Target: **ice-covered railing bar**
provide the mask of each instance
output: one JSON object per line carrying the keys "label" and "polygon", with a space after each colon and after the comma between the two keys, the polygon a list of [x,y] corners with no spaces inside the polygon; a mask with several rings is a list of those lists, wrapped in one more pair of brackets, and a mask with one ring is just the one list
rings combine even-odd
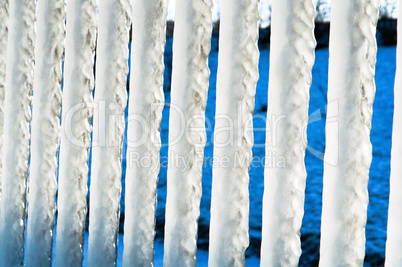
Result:
{"label": "ice-covered railing bar", "polygon": [[[167,0],[138,0],[133,2],[132,15],[132,29],[130,88],[127,127],[126,177],[125,182],[126,189],[125,198],[124,246],[123,257],[123,266],[152,266],[154,258],[156,195],[159,170],[159,157],[161,142],[160,129],[164,104],[163,79],[164,71],[164,54],[166,35]],[[137,158],[151,159],[152,167],[131,163]],[[140,126],[137,122],[144,122]]]}
{"label": "ice-covered railing bar", "polygon": [[31,152],[28,203],[28,213],[26,250],[26,262],[33,266],[51,266],[52,260],[54,223],[55,217],[55,201],[57,186],[56,176],[57,172],[57,157],[59,146],[60,124],[61,92],[63,47],[65,28],[65,0],[40,0],[37,5],[37,15],[35,49],[35,63],[33,94],[34,93],[31,128]]}
{"label": "ice-covered railing bar", "polygon": [[67,6],[65,47],[64,80],[62,107],[62,120],[59,165],[58,208],[55,266],[81,266],[83,258],[84,234],[87,211],[87,200],[88,158],[91,141],[90,137],[93,106],[92,91],[94,87],[94,54],[96,35],[96,0],[68,0]]}
{"label": "ice-covered railing bar", "polygon": [[99,4],[97,45],[96,52],[96,82],[94,102],[93,132],[90,193],[88,266],[116,266],[120,211],[122,163],[121,158],[125,121],[124,115],[127,102],[127,93],[126,88],[128,69],[128,56],[129,30],[131,22],[131,5],[129,0],[101,0]]}
{"label": "ice-covered railing bar", "polygon": [[[169,127],[169,165],[167,173],[167,193],[165,223],[164,266],[196,266],[198,220],[200,213],[200,204],[202,193],[202,170],[206,140],[205,123],[205,112],[207,101],[210,71],[208,65],[208,58],[211,46],[212,22],[212,0],[176,0],[176,11],[173,47],[173,67]],[[187,164],[176,164],[174,159],[181,156]]]}
{"label": "ice-covered railing bar", "polygon": [[327,119],[326,124],[326,148],[324,160],[323,200],[322,213],[320,259],[320,266],[362,266],[365,253],[365,229],[367,217],[369,170],[372,158],[372,147],[370,141],[370,135],[373,103],[375,94],[375,84],[374,79],[377,47],[375,35],[379,6],[379,0],[338,0],[332,2],[330,46]]}
{"label": "ice-covered railing bar", "polygon": [[3,266],[18,266],[23,264],[24,256],[24,241],[26,198],[26,186],[28,171],[29,145],[31,112],[31,99],[33,83],[33,72],[35,29],[35,0],[14,0],[9,2],[8,39],[7,48],[6,75],[4,109],[4,128],[2,158],[8,160],[3,162],[2,178],[2,194],[0,224],[1,243],[0,248],[0,261]]}
{"label": "ice-covered railing bar", "polygon": [[[252,157],[252,147],[254,142],[252,120],[255,105],[254,100],[257,82],[259,77],[258,68],[259,53],[257,45],[258,33],[258,0],[221,0],[221,14],[219,47],[219,63],[217,77],[216,108],[214,140],[214,158],[219,160],[225,157],[230,163],[226,165],[214,164],[211,203],[211,211],[209,255],[209,263],[210,267],[221,266],[245,266],[245,251],[249,244],[248,228],[249,212],[249,177],[248,173]],[[240,156],[245,160],[238,161],[236,156]],[[232,131],[228,130],[228,126],[232,127]]]}
{"label": "ice-covered railing bar", "polygon": [[[61,135],[56,266],[78,266],[82,264],[86,210],[88,162],[92,113],[95,109],[89,245],[89,265],[116,265],[119,216],[121,161],[121,145],[124,129],[124,110],[126,103],[127,45],[131,8],[128,0],[107,0],[100,2],[98,18],[95,0],[68,0],[67,7],[66,57],[64,72],[63,122]],[[4,96],[4,146],[0,157],[5,158],[1,179],[2,187],[0,221],[0,262],[6,266],[22,265],[24,261],[24,238],[26,191],[29,151],[31,89],[34,94],[31,148],[26,263],[30,265],[50,265],[52,257],[52,233],[54,224],[56,159],[58,146],[64,27],[64,0],[40,0],[38,4],[35,79],[33,79],[35,0],[0,0],[0,102]],[[330,47],[329,82],[320,261],[320,266],[363,265],[368,196],[367,191],[368,176],[371,160],[370,129],[375,89],[374,78],[376,55],[375,29],[379,12],[379,0],[339,0],[333,2]],[[266,169],[265,179],[262,265],[297,265],[300,254],[300,228],[303,211],[305,176],[304,159],[308,102],[315,43],[313,32],[314,5],[311,0],[274,1],[268,115],[286,115],[277,127],[278,147],[269,146],[270,134],[267,134],[267,150],[274,149],[288,160],[286,169]],[[209,265],[214,266],[244,266],[245,250],[248,245],[248,173],[253,142],[252,121],[256,83],[258,79],[258,0],[222,1],[214,154],[217,159],[229,156],[232,166],[213,166]],[[170,142],[181,131],[190,133],[169,149],[187,157],[194,164],[184,172],[168,166],[168,196],[166,216],[165,265],[194,266],[196,261],[197,224],[201,191],[201,169],[206,138],[203,130],[209,76],[208,59],[212,21],[212,0],[177,1],[174,49],[172,96],[170,126]],[[134,1],[134,18],[130,104],[128,130],[128,162],[133,153],[153,159],[156,169],[127,164],[127,179],[124,266],[153,265],[154,251],[156,187],[159,168],[160,127],[163,104],[163,67],[167,5],[166,0]],[[399,229],[402,220],[398,211],[402,201],[398,189],[401,185],[399,163],[402,145],[400,111],[400,64],[396,76],[391,183],[386,266],[396,266],[402,262],[400,254],[402,236]],[[97,74],[96,106],[92,101],[96,19],[100,28],[97,52]],[[229,117],[233,120],[234,136],[226,132]],[[137,147],[138,137],[145,137],[146,141]],[[246,159],[239,165],[235,153]],[[136,124],[140,115],[146,126]],[[222,145],[233,137],[234,145]],[[398,64],[402,61],[398,46]]]}
{"label": "ice-covered railing bar", "polygon": [[301,252],[300,231],[304,210],[304,195],[306,180],[306,172],[304,162],[305,151],[307,143],[307,129],[309,98],[309,91],[312,80],[311,72],[315,56],[314,51],[316,43],[314,36],[314,24],[315,8],[312,0],[283,0],[273,2],[270,60],[266,142],[266,159],[269,158],[270,153],[283,156],[286,160],[285,167],[265,165],[265,179],[263,209],[262,244],[261,253],[261,266],[297,266]]}
{"label": "ice-covered railing bar", "polygon": [[[7,48],[8,26],[7,28],[8,19],[9,13],[8,15],[9,1],[7,0],[0,0],[0,19],[1,17],[0,24],[0,173],[2,173],[2,150],[3,144],[4,122],[4,98],[5,94],[6,72]],[[1,176],[0,179],[0,204],[1,202],[1,194],[2,190],[1,181]]]}
{"label": "ice-covered railing bar", "polygon": [[401,229],[402,221],[402,215],[401,211],[402,203],[402,141],[402,62],[402,6],[399,6],[399,13],[398,26],[397,67],[395,79],[394,98],[394,108],[393,129],[392,140],[391,163],[390,189],[388,218],[385,267],[402,266],[402,233]]}

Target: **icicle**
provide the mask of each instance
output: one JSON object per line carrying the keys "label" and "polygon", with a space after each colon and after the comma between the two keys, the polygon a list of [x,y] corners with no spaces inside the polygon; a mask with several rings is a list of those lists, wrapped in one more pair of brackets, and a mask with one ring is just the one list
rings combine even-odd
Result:
{"label": "icicle", "polygon": [[169,165],[167,175],[167,191],[164,254],[164,266],[195,266],[197,251],[197,238],[198,220],[200,213],[200,203],[202,192],[202,168],[204,156],[204,148],[206,143],[205,122],[205,111],[207,100],[210,72],[208,66],[208,56],[210,51],[212,27],[212,0],[177,0],[173,49],[173,65],[171,103],[169,126]]}
{"label": "icicle", "polygon": [[252,117],[254,110],[254,100],[257,80],[259,76],[258,71],[259,50],[257,46],[259,17],[257,0],[221,0],[221,7],[219,61],[217,83],[216,108],[214,140],[214,158],[211,209],[210,243],[209,250],[209,263],[210,267],[221,266],[245,266],[245,251],[249,243],[248,231],[249,199],[249,177],[248,172],[251,161],[253,140],[252,125]]}
{"label": "icicle", "polygon": [[[8,27],[7,25],[8,21],[8,17],[9,1],[7,0],[0,0],[0,19],[1,17],[0,24],[0,173],[2,173],[2,156],[3,138],[4,126],[3,128],[4,118],[4,98],[5,94],[6,72],[7,50]],[[1,181],[1,175],[0,178],[0,204],[1,202],[1,194],[2,190]]]}
{"label": "icicle", "polygon": [[28,168],[29,148],[29,127],[31,116],[31,98],[33,82],[33,64],[35,32],[34,28],[35,16],[35,0],[16,0],[9,3],[9,9],[7,58],[4,109],[4,130],[4,139],[2,157],[8,160],[3,162],[2,183],[2,194],[0,224],[1,243],[0,248],[0,263],[5,266],[15,266],[23,264],[24,254],[24,236],[26,200],[26,185]]}
{"label": "icicle", "polygon": [[40,0],[38,4],[37,36],[35,46],[35,55],[36,61],[35,70],[32,127],[30,176],[29,183],[28,207],[27,244],[26,261],[28,266],[51,266],[52,262],[53,235],[55,214],[55,198],[57,187],[56,177],[57,173],[57,158],[60,129],[61,90],[63,47],[64,36],[65,0]]}
{"label": "icicle", "polygon": [[119,227],[121,187],[121,151],[125,125],[124,113],[127,102],[127,93],[126,88],[128,69],[128,50],[131,9],[130,0],[101,0],[99,4],[98,36],[97,43],[95,103],[97,107],[94,114],[93,125],[92,159],[91,174],[90,203],[89,230],[88,266],[111,266],[116,265],[117,255],[117,246]]}
{"label": "icicle", "polygon": [[265,166],[265,175],[261,260],[261,266],[297,266],[301,254],[300,231],[304,210],[304,195],[306,179],[306,172],[304,162],[305,151],[307,143],[306,134],[306,124],[308,120],[309,89],[312,81],[312,76],[311,72],[314,61],[315,40],[314,35],[314,24],[315,8],[312,0],[273,1],[273,8],[270,59],[270,72],[267,120],[266,151],[267,162],[272,154],[284,158],[283,166],[267,164]]}
{"label": "icicle", "polygon": [[395,78],[394,99],[394,116],[392,142],[391,163],[390,191],[389,202],[387,237],[386,249],[385,266],[389,267],[398,266],[402,266],[402,234],[401,230],[402,220],[402,215],[401,211],[402,203],[402,152],[402,107],[401,103],[402,97],[402,15],[402,6],[399,6],[399,13],[398,26],[397,69]]}
{"label": "icicle", "polygon": [[375,93],[375,87],[374,78],[377,49],[375,35],[379,6],[379,0],[340,0],[332,2],[331,15],[329,74],[328,102],[326,128],[326,148],[324,160],[324,178],[320,257],[320,266],[362,266],[365,253],[365,228],[367,217],[368,194],[367,187],[372,154],[370,139],[372,109]]}
{"label": "icicle", "polygon": [[[160,137],[160,129],[164,99],[163,89],[164,55],[166,32],[167,0],[136,0],[133,5],[133,30],[132,35],[129,110],[127,139],[126,170],[126,179],[124,239],[123,266],[152,266],[154,257],[155,216],[157,183],[160,165],[159,156],[161,142]],[[148,160],[149,166],[145,163],[141,165],[142,159]]]}
{"label": "icicle", "polygon": [[82,264],[84,239],[84,231],[87,207],[88,150],[90,146],[91,121],[93,110],[92,90],[94,86],[93,75],[95,42],[96,36],[96,0],[69,0],[67,4],[66,33],[65,49],[64,80],[62,107],[62,124],[61,133],[58,202],[58,212],[56,246],[56,266],[78,266]]}

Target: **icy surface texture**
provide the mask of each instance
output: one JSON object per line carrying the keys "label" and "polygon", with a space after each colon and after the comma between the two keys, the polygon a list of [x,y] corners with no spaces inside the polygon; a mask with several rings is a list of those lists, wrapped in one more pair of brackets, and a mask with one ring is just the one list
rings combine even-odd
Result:
{"label": "icy surface texture", "polygon": [[[2,173],[2,153],[1,153],[3,145],[4,119],[4,100],[5,94],[6,72],[7,50],[8,27],[7,24],[8,20],[9,13],[8,15],[9,4],[8,0],[0,0],[0,17],[2,18],[0,21],[0,170]],[[1,200],[1,189],[2,191],[1,182],[1,178],[0,181],[0,202]]]}
{"label": "icy surface texture", "polygon": [[[312,0],[289,0],[285,1],[275,1],[273,5],[270,59],[270,77],[268,93],[267,129],[265,153],[265,182],[264,191],[261,260],[262,266],[297,266],[301,252],[300,231],[304,210],[304,194],[307,175],[304,162],[307,139],[306,133],[308,120],[309,92],[312,80],[311,72],[314,62],[314,51],[316,42],[314,36],[314,24],[315,8]],[[275,164],[271,164],[273,158],[278,159]]]}
{"label": "icy surface texture", "polygon": [[208,57],[210,52],[212,27],[212,0],[176,0],[176,9],[175,28],[173,42],[173,67],[169,127],[169,164],[167,174],[167,187],[164,266],[196,266],[198,219],[200,215],[200,203],[202,192],[202,170],[204,155],[204,149],[206,141],[205,122],[205,114],[208,92],[210,71],[208,65]]}
{"label": "icy surface texture", "polygon": [[[159,157],[161,141],[160,136],[160,131],[164,101],[163,85],[165,36],[166,26],[167,0],[142,0],[134,1],[132,17],[133,21],[133,30],[131,52],[131,62],[129,112],[129,117],[128,122],[126,163],[126,179],[124,242],[125,247],[123,257],[123,266],[152,266],[154,257],[155,218],[156,204],[156,194],[159,170],[160,166]],[[150,165],[141,165],[142,159],[147,159]],[[145,122],[139,128],[139,121]]]}
{"label": "icy surface texture", "polygon": [[[386,254],[386,266],[398,266],[402,265],[402,233],[401,229],[402,221],[402,215],[401,211],[402,201],[402,166],[401,162],[402,158],[402,107],[401,103],[402,97],[402,36],[402,19],[398,19],[398,34],[397,61],[397,67],[395,79],[394,96],[394,112],[392,140],[391,165],[390,187],[389,208],[387,233]],[[402,5],[399,9],[399,13],[402,14]]]}
{"label": "icy surface texture", "polygon": [[379,6],[379,0],[368,1],[358,0],[353,1],[345,0],[333,1],[332,10],[330,45],[328,98],[326,130],[326,147],[324,161],[323,199],[321,233],[320,266],[342,266],[347,265],[362,266],[365,253],[365,229],[367,217],[368,193],[367,187],[372,156],[372,148],[370,140],[372,109],[375,93],[375,85],[374,78],[377,49],[375,35]]}
{"label": "icy surface texture", "polygon": [[104,0],[99,2],[98,30],[96,54],[96,84],[94,101],[95,107],[93,122],[93,130],[90,197],[88,265],[93,266],[111,266],[116,265],[120,211],[121,183],[122,166],[121,161],[123,136],[125,128],[124,112],[127,104],[127,95],[126,86],[128,70],[128,54],[129,32],[131,21],[131,5],[129,0]]}
{"label": "icy surface texture", "polygon": [[94,74],[93,76],[95,43],[96,37],[96,0],[71,0],[67,5],[65,50],[64,81],[62,107],[62,120],[59,165],[58,212],[56,247],[56,266],[78,266],[82,264],[83,255],[84,235],[87,207],[88,154],[91,143],[91,122],[93,111],[93,104],[92,91],[94,87]]}
{"label": "icy surface texture", "polygon": [[28,170],[29,147],[31,111],[31,99],[33,83],[33,70],[35,30],[35,0],[17,0],[9,3],[8,37],[7,50],[7,59],[4,108],[4,128],[8,131],[4,131],[3,142],[2,158],[8,158],[3,163],[2,178],[2,194],[0,224],[0,234],[2,241],[0,247],[0,262],[5,266],[15,266],[23,264],[24,254],[24,241],[26,198],[26,185]]}
{"label": "icy surface texture", "polygon": [[28,204],[27,242],[26,263],[33,266],[50,266],[52,259],[53,234],[55,215],[55,201],[57,186],[56,176],[57,172],[57,157],[59,145],[60,125],[61,92],[63,47],[65,28],[65,0],[44,0],[37,3],[38,7],[36,30],[35,56],[36,60],[35,68],[34,91],[31,133],[31,153]]}
{"label": "icy surface texture", "polygon": [[[252,129],[253,125],[252,116],[254,111],[256,87],[259,75],[258,70],[259,51],[257,46],[259,17],[257,0],[243,0],[239,1],[221,0],[221,12],[219,54],[219,64],[217,77],[216,108],[214,140],[214,158],[211,206],[211,216],[209,252],[209,266],[245,266],[245,251],[249,244],[248,228],[249,212],[249,170],[252,154],[252,148],[254,141]],[[227,162],[221,165],[221,160]]]}

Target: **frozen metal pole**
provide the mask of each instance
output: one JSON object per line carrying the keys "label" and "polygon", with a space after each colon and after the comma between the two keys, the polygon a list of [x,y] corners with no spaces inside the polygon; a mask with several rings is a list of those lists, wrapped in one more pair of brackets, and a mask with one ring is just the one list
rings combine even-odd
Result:
{"label": "frozen metal pole", "polygon": [[87,200],[88,156],[91,143],[90,137],[93,106],[92,91],[94,87],[94,77],[93,73],[94,63],[94,54],[96,35],[96,0],[68,0],[67,6],[64,75],[64,81],[62,107],[62,123],[61,132],[58,201],[58,211],[56,245],[56,257],[55,262],[56,266],[78,266],[82,265],[83,256],[84,232],[87,209]]}
{"label": "frozen metal pole", "polygon": [[[157,184],[160,165],[159,160],[160,147],[161,143],[160,136],[160,130],[164,100],[163,85],[164,63],[164,55],[166,35],[167,0],[136,0],[133,4],[132,14],[133,24],[131,52],[131,65],[128,127],[127,132],[126,179],[124,239],[123,266],[153,266],[154,256],[155,218]],[[141,165],[140,159],[151,160],[151,166]]]}
{"label": "frozen metal pole", "polygon": [[326,129],[326,148],[324,160],[323,201],[322,213],[320,259],[320,266],[363,266],[365,251],[365,229],[367,217],[368,193],[367,187],[372,156],[372,147],[370,141],[372,110],[375,94],[375,84],[374,79],[377,47],[375,35],[379,6],[379,0],[338,0],[332,2],[331,17],[328,99]]}
{"label": "frozen metal pole", "polygon": [[[1,17],[0,24],[0,173],[2,173],[2,150],[3,144],[4,122],[4,98],[5,94],[6,72],[7,50],[8,26],[8,22],[9,12],[8,14],[9,6],[9,0],[0,0],[0,19]],[[0,179],[0,204],[1,202],[1,193],[2,189],[1,182],[1,176]]]}
{"label": "frozen metal pole", "polygon": [[265,164],[265,175],[261,259],[261,266],[297,266],[301,254],[300,231],[304,210],[304,195],[306,179],[306,172],[304,162],[305,151],[307,143],[306,126],[308,119],[309,91],[312,80],[311,72],[315,56],[314,52],[315,46],[314,27],[315,7],[312,0],[273,0],[272,11],[270,61],[266,141],[266,161],[270,160],[270,155],[285,158],[284,166]]}
{"label": "frozen metal pole", "polygon": [[259,77],[258,68],[259,53],[257,45],[259,17],[257,0],[221,0],[220,36],[219,45],[219,62],[217,78],[216,113],[215,120],[213,182],[212,187],[211,210],[210,242],[209,247],[209,266],[213,267],[230,266],[245,266],[245,251],[249,244],[248,228],[249,212],[249,167],[252,159],[253,133],[252,118],[255,105],[254,100],[257,82]]}
{"label": "frozen metal pole", "polygon": [[402,234],[401,230],[402,220],[402,211],[401,213],[402,200],[402,151],[402,79],[402,6],[399,6],[398,33],[397,60],[397,67],[395,79],[394,96],[394,108],[393,131],[392,141],[391,164],[390,191],[389,202],[388,221],[387,236],[386,251],[385,264],[387,267],[402,266]]}
{"label": "frozen metal pole", "polygon": [[164,251],[164,266],[196,266],[198,220],[200,213],[200,203],[202,192],[202,168],[204,156],[204,148],[206,143],[205,120],[205,111],[208,93],[210,71],[208,65],[208,57],[210,52],[212,27],[212,0],[176,0],[174,40],[173,45],[173,62],[172,85],[169,125],[169,165],[167,175],[167,190]]}
{"label": "frozen metal pole", "polygon": [[0,263],[5,266],[18,266],[23,264],[24,256],[24,242],[26,195],[26,185],[28,169],[31,108],[31,99],[33,83],[33,70],[35,30],[35,0],[13,0],[9,4],[7,58],[4,109],[4,128],[2,158],[8,160],[3,162],[2,181],[2,194],[0,224]]}
{"label": "frozen metal pole", "polygon": [[56,177],[57,173],[57,155],[59,146],[60,124],[61,92],[63,47],[65,28],[65,0],[38,0],[38,16],[36,28],[35,57],[34,88],[31,134],[31,154],[28,205],[27,241],[26,264],[30,266],[51,266],[52,262],[53,237],[55,214],[55,198],[57,187]]}
{"label": "frozen metal pole", "polygon": [[130,0],[103,0],[99,2],[98,37],[97,42],[95,103],[96,107],[93,120],[93,133],[90,200],[88,266],[115,266],[117,258],[117,245],[119,229],[122,163],[121,158],[125,121],[124,115],[127,102],[127,93],[126,88],[128,69],[128,50],[131,9]]}

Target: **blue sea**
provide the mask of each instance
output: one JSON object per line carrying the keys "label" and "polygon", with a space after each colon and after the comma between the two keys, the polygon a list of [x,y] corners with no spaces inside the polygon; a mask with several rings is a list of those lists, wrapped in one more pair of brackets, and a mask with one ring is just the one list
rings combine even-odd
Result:
{"label": "blue sea", "polygon": [[[396,62],[396,46],[379,46],[376,70],[376,82],[377,88],[372,125],[371,140],[373,147],[373,159],[370,173],[368,218],[366,232],[366,251],[365,266],[378,266],[383,264],[385,255],[386,232],[389,188],[391,139],[392,131],[393,105],[393,90]],[[302,251],[299,266],[314,266],[318,265],[322,200],[323,161],[307,151],[305,161],[307,172],[307,178],[305,202],[305,213],[301,231]],[[328,61],[329,55],[328,48],[317,49],[315,64],[313,70],[313,81],[310,91],[310,103],[309,114],[314,114],[315,118],[308,126],[308,145],[321,153],[325,151],[325,125],[328,73]],[[250,211],[249,226],[250,245],[246,253],[247,259],[247,266],[254,266],[259,265],[262,217],[262,205],[264,173],[263,167],[252,166],[250,170]],[[206,266],[208,254],[208,244],[212,175],[212,166],[207,163],[203,170],[201,210],[199,221],[198,260],[199,266]],[[254,127],[265,128],[265,122],[267,102],[269,63],[269,46],[260,47],[259,71],[260,75],[255,100],[255,112]],[[213,134],[216,99],[216,79],[218,60],[217,38],[213,37],[212,50],[208,60],[211,72],[206,115],[212,124],[207,131],[208,143],[205,149],[205,159],[211,159],[213,152],[213,146],[211,142]],[[163,242],[165,214],[167,168],[162,166],[160,171],[157,195],[155,261],[155,266],[161,266],[163,255]],[[166,103],[170,103],[170,83],[172,38],[167,38],[165,62],[166,66],[164,91]],[[162,142],[166,145],[161,148],[161,157],[167,157],[169,107],[164,107],[161,131]],[[263,144],[265,140],[265,133],[260,131],[254,131],[255,143]],[[264,157],[264,147],[258,148],[253,147],[253,154],[257,157]],[[119,246],[119,255],[118,264],[120,264],[123,250],[122,234],[121,232]],[[124,216],[124,170],[123,172],[123,195],[121,205],[122,218]]]}

